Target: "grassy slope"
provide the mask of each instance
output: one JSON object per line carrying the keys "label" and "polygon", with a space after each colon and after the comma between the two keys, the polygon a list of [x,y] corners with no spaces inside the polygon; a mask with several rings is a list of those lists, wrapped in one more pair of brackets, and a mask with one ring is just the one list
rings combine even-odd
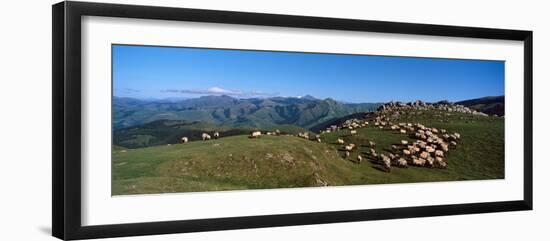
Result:
{"label": "grassy slope", "polygon": [[408,138],[406,135],[387,130],[381,131],[372,127],[359,129],[358,135],[350,136],[347,130],[322,135],[324,144],[289,136],[263,136],[258,139],[249,139],[245,136],[234,136],[206,142],[193,142],[184,144],[128,150],[114,149],[113,154],[113,195],[128,194],[246,189],[314,186],[314,177],[318,176],[330,185],[341,185],[466,180],[493,179],[504,177],[504,119],[496,117],[485,117],[462,114],[447,115],[439,112],[428,112],[418,115],[402,115],[400,122],[419,122],[430,127],[444,128],[452,132],[459,132],[463,136],[457,148],[452,150],[447,159],[449,165],[447,169],[432,169],[423,167],[395,168],[389,173],[380,171],[378,165],[364,160],[362,164],[356,164],[343,158],[344,154],[334,142],[338,137],[360,145],[352,154],[350,159],[355,160],[358,154],[369,149],[365,146],[360,146],[371,140],[376,141],[378,153],[388,152],[391,145]]}
{"label": "grassy slope", "polygon": [[[430,113],[417,116],[402,116],[401,122],[419,122],[430,127],[442,128],[452,132],[457,132],[461,134],[461,139],[456,149],[452,149],[446,159],[449,165],[447,169],[433,169],[424,167],[392,168],[391,175],[378,170],[379,166],[373,162],[368,165],[361,165],[361,172],[364,176],[364,183],[370,184],[379,183],[390,183],[438,181],[494,179],[504,178],[504,119],[497,117],[487,117],[458,114],[447,116],[443,114]],[[334,143],[338,137],[343,138],[346,142],[350,141],[357,144],[366,144],[367,140],[372,140],[376,142],[376,149],[378,153],[390,153],[390,145],[398,143],[402,140],[414,140],[397,131],[385,130],[381,131],[373,127],[359,129],[357,136],[350,136],[348,130],[326,134],[322,137],[329,143]],[[360,153],[368,152],[369,147],[360,146],[358,150],[354,150],[350,158],[354,159]],[[343,150],[340,150],[339,154],[343,156]]]}
{"label": "grassy slope", "polygon": [[315,173],[323,179],[333,185],[342,185],[358,179],[355,165],[338,157],[337,151],[330,146],[290,136],[263,136],[257,139],[250,139],[245,136],[234,136],[215,140],[183,144],[136,149],[123,151],[115,150],[113,154],[113,195],[122,194],[224,190],[265,188],[292,187],[312,186]]}

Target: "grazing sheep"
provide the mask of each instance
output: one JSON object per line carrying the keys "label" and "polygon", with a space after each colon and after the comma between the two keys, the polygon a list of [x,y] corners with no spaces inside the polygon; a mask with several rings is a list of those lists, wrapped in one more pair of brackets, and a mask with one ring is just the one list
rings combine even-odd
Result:
{"label": "grazing sheep", "polygon": [[406,130],[404,129],[400,129],[400,133],[405,134],[406,134]]}
{"label": "grazing sheep", "polygon": [[420,154],[420,158],[426,159],[429,155],[429,153],[425,151],[421,153]]}
{"label": "grazing sheep", "polygon": [[455,141],[452,141],[450,142],[451,146],[456,148],[457,144]]}
{"label": "grazing sheep", "polygon": [[350,151],[354,149],[352,148],[355,147],[351,145],[347,145],[344,147],[346,151]]}
{"label": "grazing sheep", "polygon": [[340,144],[344,144],[345,143],[344,140],[339,138],[338,140],[337,138],[337,143]]}
{"label": "grazing sheep", "polygon": [[397,166],[400,167],[407,167],[407,161],[403,158],[399,158],[397,161]]}
{"label": "grazing sheep", "polygon": [[438,157],[444,157],[444,152],[440,150],[436,150],[435,152],[435,156]]}
{"label": "grazing sheep", "polygon": [[370,148],[370,153],[373,157],[377,157],[378,155],[375,150],[376,149]]}
{"label": "grazing sheep", "polygon": [[208,140],[212,139],[211,138],[211,136],[206,133],[202,133],[202,139],[203,141]]}
{"label": "grazing sheep", "polygon": [[453,141],[457,141],[459,139],[453,134],[451,134],[448,139]]}
{"label": "grazing sheep", "polygon": [[444,143],[441,143],[440,146],[441,150],[445,151],[443,152],[448,152],[449,151],[448,144]]}
{"label": "grazing sheep", "polygon": [[214,138],[215,139],[221,138],[220,137],[220,136],[219,132],[216,132],[213,134]]}
{"label": "grazing sheep", "polygon": [[406,155],[411,155],[411,152],[409,150],[405,149],[403,149],[403,154]]}
{"label": "grazing sheep", "polygon": [[299,134],[298,132],[298,137],[301,137],[307,140],[309,140],[309,133],[305,132],[304,133],[300,132]]}
{"label": "grazing sheep", "polygon": [[187,143],[189,141],[187,137],[182,137],[181,139],[181,143]]}
{"label": "grazing sheep", "polygon": [[254,131],[250,133],[249,138],[257,138],[261,136],[262,135],[260,131]]}
{"label": "grazing sheep", "polygon": [[317,142],[320,143],[322,142],[320,138],[317,138]]}
{"label": "grazing sheep", "polygon": [[398,150],[399,148],[395,145],[391,145],[391,148],[394,150]]}
{"label": "grazing sheep", "polygon": [[453,135],[458,139],[460,139],[461,135],[460,137],[460,134],[455,132]]}
{"label": "grazing sheep", "polygon": [[345,153],[345,158],[349,158],[350,154],[349,150],[348,152],[347,150]]}
{"label": "grazing sheep", "polygon": [[371,147],[375,147],[376,143],[372,141],[369,141],[369,146]]}
{"label": "grazing sheep", "polygon": [[362,162],[362,158],[361,155],[358,155],[357,158],[358,163],[361,163]]}
{"label": "grazing sheep", "polygon": [[417,166],[424,166],[426,162],[426,160],[422,158],[413,158],[413,164]]}
{"label": "grazing sheep", "polygon": [[429,153],[435,152],[435,148],[434,148],[431,146],[426,146],[425,150]]}
{"label": "grazing sheep", "polygon": [[423,149],[426,147],[427,143],[422,141],[420,141],[419,143],[418,141],[418,146]]}
{"label": "grazing sheep", "polygon": [[429,167],[433,167],[434,165],[434,161],[435,161],[433,157],[429,156],[426,158],[426,163]]}
{"label": "grazing sheep", "polygon": [[442,169],[447,167],[447,163],[442,159],[444,158],[438,157],[435,158],[435,162],[434,164],[436,168],[440,168]]}
{"label": "grazing sheep", "polygon": [[384,167],[386,171],[386,172],[390,172],[391,170],[391,159],[385,155],[381,153],[380,158]]}
{"label": "grazing sheep", "polygon": [[408,143],[409,142],[405,140],[401,140],[401,144],[403,145],[407,145]]}
{"label": "grazing sheep", "polygon": [[356,130],[352,130],[351,129],[350,134],[353,135],[357,134],[357,131]]}
{"label": "grazing sheep", "polygon": [[280,135],[281,133],[279,129],[276,129],[275,132],[276,135]]}

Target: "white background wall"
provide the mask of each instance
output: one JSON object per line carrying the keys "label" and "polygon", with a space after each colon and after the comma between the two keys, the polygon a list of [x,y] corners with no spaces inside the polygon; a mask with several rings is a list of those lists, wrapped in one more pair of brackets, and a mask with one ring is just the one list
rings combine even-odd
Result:
{"label": "white background wall", "polygon": [[[550,163],[545,154],[549,129],[544,127],[548,122],[549,88],[550,73],[547,60],[550,53],[550,26],[546,1],[455,1],[421,0],[377,1],[373,2],[344,0],[334,1],[276,0],[265,1],[243,0],[221,1],[207,0],[178,1],[172,0],[121,0],[108,2],[177,6],[181,7],[320,16],[455,25],[534,30],[534,37],[534,194],[535,211],[379,221],[228,231],[125,238],[116,240],[286,240],[333,240],[337,239],[356,240],[372,239],[413,240],[548,240],[548,221],[550,217],[550,195],[548,191]],[[51,6],[55,1],[34,0],[30,1],[11,1],[3,3],[0,12],[0,199],[0,240],[55,240],[50,236],[51,226],[51,38]]]}

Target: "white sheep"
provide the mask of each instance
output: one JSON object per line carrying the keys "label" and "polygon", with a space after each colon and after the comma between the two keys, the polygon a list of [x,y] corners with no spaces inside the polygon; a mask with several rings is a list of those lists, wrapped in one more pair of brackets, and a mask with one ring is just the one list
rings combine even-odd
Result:
{"label": "white sheep", "polygon": [[254,131],[250,133],[249,138],[257,138],[261,136],[262,135],[260,131]]}
{"label": "white sheep", "polygon": [[352,130],[351,129],[350,134],[353,135],[357,134],[357,131],[356,130]]}
{"label": "white sheep", "polygon": [[426,160],[422,158],[413,158],[413,164],[417,166],[424,166],[426,164]]}
{"label": "white sheep", "polygon": [[438,157],[435,158],[435,162],[434,164],[436,168],[440,168],[442,169],[447,167],[447,163],[442,159],[444,158]]}
{"label": "white sheep", "polygon": [[429,153],[431,153],[435,152],[435,148],[434,148],[431,146],[426,146],[425,150]]}
{"label": "white sheep", "polygon": [[420,154],[420,158],[427,159],[425,158],[429,157],[429,153],[425,151],[421,153]]}
{"label": "white sheep", "polygon": [[403,158],[399,158],[397,161],[397,166],[400,167],[407,167],[407,161]]}
{"label": "white sheep", "polygon": [[214,135],[214,139],[216,139],[220,138],[220,136],[219,132],[214,132],[213,137]]}
{"label": "white sheep", "polygon": [[384,167],[387,172],[390,172],[391,170],[391,159],[383,154],[382,155],[381,153],[380,158]]}
{"label": "white sheep", "polygon": [[206,133],[202,133],[202,140],[206,141],[204,140],[210,140],[211,138],[211,136],[210,135]]}
{"label": "white sheep", "polygon": [[369,141],[369,146],[371,147],[375,147],[376,143],[372,141]]}
{"label": "white sheep", "polygon": [[337,141],[338,144],[344,144],[345,143],[343,139],[338,138]]}
{"label": "white sheep", "polygon": [[187,137],[182,137],[181,139],[181,143],[187,143],[189,141]]}

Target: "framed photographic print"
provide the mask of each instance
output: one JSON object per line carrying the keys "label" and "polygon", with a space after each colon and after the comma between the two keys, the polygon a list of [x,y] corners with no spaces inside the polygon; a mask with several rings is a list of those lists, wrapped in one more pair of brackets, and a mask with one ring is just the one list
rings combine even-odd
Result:
{"label": "framed photographic print", "polygon": [[78,239],[327,223],[525,210],[532,210],[532,31],[526,31],[237,12],[65,1],[53,6],[53,235],[62,239]]}

